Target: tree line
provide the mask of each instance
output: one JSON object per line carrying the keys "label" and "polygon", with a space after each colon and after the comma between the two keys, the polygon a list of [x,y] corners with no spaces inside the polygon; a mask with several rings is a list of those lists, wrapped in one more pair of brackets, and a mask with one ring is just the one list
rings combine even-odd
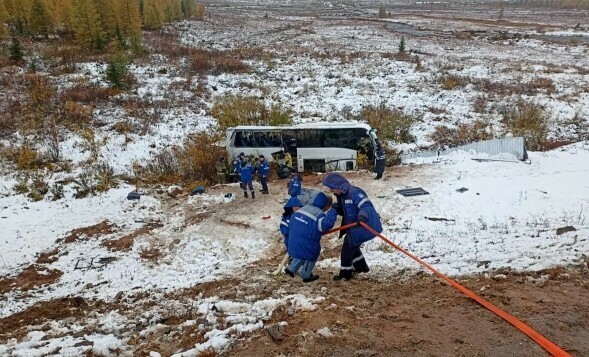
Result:
{"label": "tree line", "polygon": [[142,29],[156,29],[167,23],[183,19],[194,18],[201,19],[204,15],[204,5],[198,4],[193,0],[11,0],[0,0],[0,37],[9,34],[13,36],[28,36],[47,39],[56,37],[73,39],[88,49],[101,50],[114,41],[122,45],[133,46],[140,43]]}

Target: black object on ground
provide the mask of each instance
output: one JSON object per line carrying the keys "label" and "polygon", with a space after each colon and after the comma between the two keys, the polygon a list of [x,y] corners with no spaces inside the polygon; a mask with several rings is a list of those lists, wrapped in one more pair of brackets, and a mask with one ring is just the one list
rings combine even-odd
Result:
{"label": "black object on ground", "polygon": [[469,190],[468,188],[463,187],[456,190],[456,191],[460,193],[463,193]]}
{"label": "black object on ground", "polygon": [[426,191],[423,188],[419,187],[418,188],[414,188],[406,189],[396,190],[396,192],[406,197],[416,196],[421,195],[426,195],[430,193]]}
{"label": "black object on ground", "polygon": [[130,200],[139,200],[141,196],[138,192],[131,192],[127,195],[127,199]]}

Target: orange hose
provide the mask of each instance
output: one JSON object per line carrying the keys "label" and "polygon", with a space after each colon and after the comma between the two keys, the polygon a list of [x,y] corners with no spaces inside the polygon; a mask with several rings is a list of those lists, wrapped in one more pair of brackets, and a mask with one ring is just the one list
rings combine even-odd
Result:
{"label": "orange hose", "polygon": [[454,280],[443,274],[424,261],[391,241],[379,233],[363,222],[360,225],[386,242],[393,247],[411,258],[432,272],[437,276],[448,283],[461,292],[474,300],[489,310],[493,312],[508,322],[527,335],[547,351],[554,356],[563,357],[571,355],[552,342],[523,322],[474,293]]}

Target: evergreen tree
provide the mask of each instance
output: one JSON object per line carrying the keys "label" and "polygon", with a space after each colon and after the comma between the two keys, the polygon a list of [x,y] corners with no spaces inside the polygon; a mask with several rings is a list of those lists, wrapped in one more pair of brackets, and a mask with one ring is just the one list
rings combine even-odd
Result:
{"label": "evergreen tree", "polygon": [[399,53],[405,53],[406,49],[405,39],[404,36],[402,36],[400,41],[399,48]]}
{"label": "evergreen tree", "polygon": [[118,54],[111,59],[108,64],[106,72],[106,79],[112,87],[120,89],[125,89],[126,85],[126,80],[128,73],[128,63],[126,59],[122,54]]}
{"label": "evergreen tree", "polygon": [[145,4],[144,21],[144,26],[149,29],[155,29],[160,27],[163,25],[165,16],[162,8],[160,4],[157,0],[146,0]]}
{"label": "evergreen tree", "polygon": [[9,49],[10,55],[9,57],[11,61],[17,62],[21,62],[23,59],[24,55],[20,42],[16,36],[13,36],[11,42],[10,48]]}

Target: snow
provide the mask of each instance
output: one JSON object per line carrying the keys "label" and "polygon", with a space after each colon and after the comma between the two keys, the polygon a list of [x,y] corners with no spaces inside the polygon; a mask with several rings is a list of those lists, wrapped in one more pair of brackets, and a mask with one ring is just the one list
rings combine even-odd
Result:
{"label": "snow", "polygon": [[[380,22],[355,24],[304,17],[287,16],[261,22],[245,18],[241,27],[228,26],[224,21],[184,22],[171,26],[182,33],[182,44],[213,50],[256,47],[264,48],[271,56],[246,61],[254,70],[240,74],[203,75],[197,79],[211,93],[195,96],[195,83],[178,74],[174,64],[163,58],[156,64],[134,63],[129,70],[138,82],[136,93],[117,95],[117,100],[134,99],[161,104],[154,113],[158,121],[141,133],[118,134],[112,127],[123,120],[140,126],[141,118],[130,117],[121,107],[95,107],[93,116],[105,126],[95,130],[95,141],[101,144],[97,163],[109,163],[118,174],[131,174],[134,162],[144,163],[161,150],[181,144],[189,134],[216,126],[208,112],[214,100],[225,94],[261,96],[267,104],[280,103],[294,112],[295,123],[342,120],[359,113],[363,106],[384,104],[418,117],[412,132],[417,142],[397,146],[406,151],[431,143],[428,136],[437,125],[455,125],[476,120],[491,122],[500,131],[500,110],[523,98],[546,107],[551,117],[550,134],[551,138],[574,138],[574,128],[561,124],[577,114],[586,120],[589,108],[586,46],[580,43],[550,43],[537,38],[495,41],[482,36],[466,40],[440,36],[408,36],[408,48],[421,56],[423,70],[418,70],[414,64],[381,56],[396,52],[401,35]],[[458,276],[504,268],[526,271],[576,264],[589,249],[589,143],[582,142],[544,153],[529,152],[531,163],[471,160],[471,154],[457,153],[441,159],[421,160],[407,176],[394,174],[408,167],[392,168],[391,181],[352,181],[366,190],[382,216],[386,236],[448,275]],[[268,205],[263,213],[255,212],[251,217],[272,216],[254,231],[224,225],[221,237],[216,225],[188,223],[181,214],[165,214],[160,199],[148,192],[138,201],[127,201],[126,195],[137,187],[125,184],[94,197],[74,199],[72,185],[66,185],[63,200],[34,202],[14,192],[15,174],[3,170],[0,175],[0,279],[14,276],[35,262],[37,255],[57,248],[59,259],[42,267],[40,275],[54,268],[64,273],[56,282],[24,292],[12,291],[2,295],[0,318],[13,315],[40,301],[73,296],[110,302],[121,292],[126,294],[148,292],[157,301],[168,292],[242,274],[243,268],[260,259],[267,248],[276,244],[275,232],[280,215]],[[149,311],[129,319],[117,311],[83,317],[84,322],[96,327],[101,332],[75,338],[70,335],[84,330],[82,323],[51,322],[49,328],[33,326],[22,342],[14,339],[0,343],[0,355],[40,356],[58,353],[63,356],[132,354],[132,346],[121,333],[141,322],[148,325],[138,332],[141,337],[159,333],[171,327],[159,322],[166,309],[181,311],[176,302],[170,302],[159,311]],[[287,306],[294,311],[315,311],[325,297],[298,294],[262,299],[227,300],[199,296],[189,302],[202,320],[186,322],[206,330],[205,341],[175,356],[195,356],[209,348],[221,352],[243,334],[260,330],[278,306]],[[494,97],[472,85],[443,91],[438,80],[443,73],[474,79],[488,79],[501,84],[520,84],[542,76],[554,81],[555,93],[542,91],[521,96]],[[364,247],[371,268],[379,274],[419,268],[417,264],[375,238]],[[66,133],[60,147],[64,159],[73,164],[73,172],[52,174],[50,183],[74,177],[91,154],[84,139],[77,133]],[[213,212],[213,205],[238,205],[235,198],[209,192],[178,200],[177,204],[199,213]],[[483,24],[465,26],[462,21],[414,18],[407,14],[405,22],[420,31],[489,29]],[[60,86],[67,87],[84,80],[105,87],[103,62],[80,63],[78,73],[69,75]],[[60,241],[73,230],[105,221],[116,224],[116,231],[67,244]],[[129,251],[110,251],[100,243],[122,237],[154,222],[164,225],[138,237]],[[394,189],[421,186],[431,194],[408,198],[395,194]],[[489,99],[489,110],[484,114],[473,112],[472,104],[480,95]],[[559,29],[538,35],[561,36],[587,36],[587,32]],[[339,269],[339,259],[320,259],[318,268]],[[141,253],[154,248],[163,253],[155,262],[141,258]],[[556,236],[556,228],[572,224],[577,230]],[[361,52],[359,56],[320,55],[339,52]],[[316,331],[327,338],[333,333],[327,326]],[[186,100],[180,105],[168,105],[178,98]],[[445,114],[432,113],[431,108],[445,109]],[[113,258],[108,264],[96,263],[102,258]],[[463,186],[469,189],[464,194],[455,191]],[[74,346],[92,340],[93,346]],[[229,185],[226,190],[236,192],[236,185]],[[292,28],[283,28],[286,21],[293,23]],[[447,219],[434,222],[425,217]],[[239,223],[252,218],[244,215]]]}
{"label": "snow", "polygon": [[[392,188],[423,187],[430,195],[406,197],[390,192],[382,192],[387,198],[373,199],[385,223],[384,235],[430,264],[443,273],[455,276],[487,271],[504,267],[524,271],[534,271],[552,267],[578,264],[582,254],[589,251],[589,186],[586,179],[589,175],[589,143],[582,142],[544,153],[529,152],[531,163],[495,161],[482,162],[471,160],[469,153],[456,153],[427,165],[426,176],[420,175],[411,178],[411,182],[398,183]],[[387,269],[418,268],[417,264],[396,251],[389,252],[382,241],[375,239],[365,246],[371,265]],[[576,231],[557,236],[556,228],[573,225]],[[332,259],[319,263],[324,266],[337,267],[339,262]],[[446,219],[446,221],[432,221],[425,217]],[[465,193],[456,192],[461,187],[469,188]]]}

